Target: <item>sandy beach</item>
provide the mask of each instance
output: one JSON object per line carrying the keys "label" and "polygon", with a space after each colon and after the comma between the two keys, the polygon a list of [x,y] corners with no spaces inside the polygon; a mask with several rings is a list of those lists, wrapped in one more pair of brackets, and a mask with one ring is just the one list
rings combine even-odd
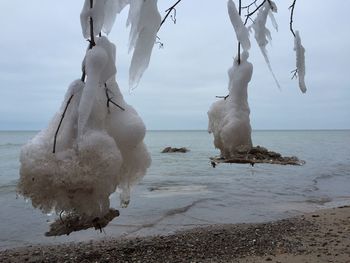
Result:
{"label": "sandy beach", "polygon": [[173,235],[143,238],[104,240],[94,242],[69,244],[54,246],[34,246],[7,250],[0,252],[0,262],[7,262],[350,262],[350,206],[341,207],[323,210],[293,218],[261,224],[245,224],[225,225],[194,229],[189,231],[179,232]]}

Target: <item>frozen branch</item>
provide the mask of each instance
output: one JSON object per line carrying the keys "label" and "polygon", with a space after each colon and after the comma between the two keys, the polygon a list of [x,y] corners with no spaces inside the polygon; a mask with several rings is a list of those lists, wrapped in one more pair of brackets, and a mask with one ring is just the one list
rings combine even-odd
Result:
{"label": "frozen branch", "polygon": [[[88,49],[90,50],[91,49],[96,45],[94,35],[94,29],[93,20],[91,16],[90,18],[90,39],[87,40],[89,43]],[[85,82],[86,75],[85,68],[84,68],[82,73],[81,80],[81,81]],[[93,6],[93,0],[90,0],[90,7],[92,10]],[[101,35],[101,32],[100,33]]]}
{"label": "frozen branch", "polygon": [[73,93],[67,102],[66,106],[65,107],[64,111],[61,117],[59,124],[55,133],[54,140],[53,149],[53,153],[57,152],[56,151],[56,145],[58,133],[61,126],[67,110],[69,105],[70,104],[72,99],[74,95]]}

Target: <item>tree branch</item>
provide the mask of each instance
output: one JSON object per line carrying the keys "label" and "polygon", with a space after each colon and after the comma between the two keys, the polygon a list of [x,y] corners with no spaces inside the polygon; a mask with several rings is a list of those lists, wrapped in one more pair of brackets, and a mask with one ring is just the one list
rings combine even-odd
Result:
{"label": "tree branch", "polygon": [[109,90],[106,83],[105,84],[105,92],[107,99],[107,107],[109,110],[110,104],[111,103],[116,106],[123,111],[125,111],[125,108],[122,107],[116,103],[111,99],[113,98],[109,96]]}
{"label": "tree branch", "polygon": [[65,107],[64,111],[61,117],[59,124],[55,133],[54,140],[53,149],[53,153],[57,152],[56,151],[56,145],[58,133],[61,126],[67,110],[69,105],[70,104],[72,99],[74,95],[75,94],[72,94],[67,102],[66,106]]}
{"label": "tree branch", "polygon": [[290,15],[290,30],[295,38],[295,33],[293,27],[294,10],[295,8],[296,0],[293,0],[293,2],[291,6],[288,8],[291,10]]}
{"label": "tree branch", "polygon": [[174,15],[173,22],[176,23],[176,8],[175,10],[176,6],[183,0],[178,0],[176,3],[165,11],[166,13],[165,17],[162,20],[159,27],[158,32],[162,26],[172,12],[174,11]]}
{"label": "tree branch", "polygon": [[[238,46],[238,58],[237,62],[239,66],[241,62],[241,54],[240,56],[241,50],[241,44],[239,41]],[[241,0],[239,0],[239,16],[241,16],[242,7],[242,3]]]}
{"label": "tree branch", "polygon": [[[95,40],[94,33],[94,29],[93,20],[91,16],[90,19],[90,39],[88,39],[89,44],[88,49],[89,50],[93,48],[96,45]],[[81,77],[81,81],[85,82],[86,74],[85,69],[84,67],[83,69],[82,75]],[[93,6],[93,0],[90,0],[90,7],[92,10]],[[85,67],[85,65],[83,66]]]}

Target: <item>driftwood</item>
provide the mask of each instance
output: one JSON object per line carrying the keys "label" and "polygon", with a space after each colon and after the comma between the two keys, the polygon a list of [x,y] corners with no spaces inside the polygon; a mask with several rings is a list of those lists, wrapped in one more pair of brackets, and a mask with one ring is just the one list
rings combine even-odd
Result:
{"label": "driftwood", "polygon": [[119,216],[119,211],[114,209],[109,209],[109,211],[106,215],[101,218],[95,217],[97,218],[90,218],[92,217],[84,218],[75,214],[69,214],[66,216],[58,218],[57,220],[50,225],[50,230],[44,234],[47,236],[53,236],[68,235],[73,232],[77,231],[84,230],[91,228],[96,228],[94,229],[102,231],[102,227],[103,228],[108,225],[108,223],[114,219],[114,218]]}
{"label": "driftwood", "polygon": [[189,152],[189,149],[185,148],[186,147],[178,148],[166,147],[166,149],[165,147],[161,153],[184,153]]}
{"label": "driftwood", "polygon": [[215,168],[217,164],[224,163],[232,163],[245,164],[249,164],[253,166],[258,163],[274,164],[283,165],[294,165],[301,166],[305,164],[305,161],[301,160],[294,156],[290,157],[284,157],[280,154],[272,151],[268,151],[265,147],[257,146],[250,149],[243,148],[238,150],[234,155],[229,158],[225,158],[220,156],[216,157],[210,157],[211,165]]}

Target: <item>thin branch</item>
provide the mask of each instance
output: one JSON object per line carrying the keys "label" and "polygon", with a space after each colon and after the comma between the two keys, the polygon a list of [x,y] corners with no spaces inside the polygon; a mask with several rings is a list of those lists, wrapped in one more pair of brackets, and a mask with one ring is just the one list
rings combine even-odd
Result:
{"label": "thin branch", "polygon": [[248,5],[244,6],[242,6],[242,9],[248,9],[252,6],[257,4],[255,3],[259,0],[254,0],[253,2]]}
{"label": "thin branch", "polygon": [[70,104],[72,99],[74,95],[73,93],[67,102],[66,106],[65,107],[64,111],[61,117],[59,124],[55,133],[54,140],[53,149],[53,153],[57,152],[56,151],[56,145],[58,133],[61,126],[67,110],[69,105]]}
{"label": "thin branch", "polygon": [[158,32],[159,30],[167,19],[172,12],[174,11],[173,22],[176,23],[176,8],[175,10],[176,6],[183,0],[178,0],[176,3],[165,11],[166,13],[165,17],[162,20],[159,27]]}
{"label": "thin branch", "polygon": [[[95,46],[94,34],[94,30],[93,19],[90,15],[90,41],[92,42],[90,42],[92,46]],[[94,8],[93,7],[93,0],[90,0],[90,9]]]}
{"label": "thin branch", "polygon": [[246,15],[246,19],[245,22],[246,20],[245,25],[246,23],[250,17],[254,15],[265,3],[265,2],[269,0],[264,0],[261,4],[256,7],[256,9],[255,9],[251,12]]}
{"label": "thin branch", "polygon": [[223,98],[225,100],[230,96],[228,95],[224,96],[216,96],[216,98]]}
{"label": "thin branch", "polygon": [[109,90],[106,83],[105,84],[105,92],[107,99],[107,106],[108,110],[110,107],[110,103],[111,103],[116,106],[123,111],[125,111],[125,108],[124,108],[116,103],[111,99],[113,98],[109,96]]}
{"label": "thin branch", "polygon": [[291,6],[288,8],[291,10],[290,15],[290,30],[295,38],[295,36],[296,36],[293,28],[293,24],[294,12],[296,1],[297,0],[293,0],[293,2]]}
{"label": "thin branch", "polygon": [[[241,62],[241,54],[240,56],[241,50],[241,44],[239,41],[238,46],[238,59],[237,61],[239,66]],[[242,3],[241,0],[239,0],[239,16],[241,16],[242,7]]]}
{"label": "thin branch", "polygon": [[291,79],[295,79],[293,78],[297,79],[298,77],[298,69],[294,69],[296,70],[291,71],[291,74],[293,74]]}

